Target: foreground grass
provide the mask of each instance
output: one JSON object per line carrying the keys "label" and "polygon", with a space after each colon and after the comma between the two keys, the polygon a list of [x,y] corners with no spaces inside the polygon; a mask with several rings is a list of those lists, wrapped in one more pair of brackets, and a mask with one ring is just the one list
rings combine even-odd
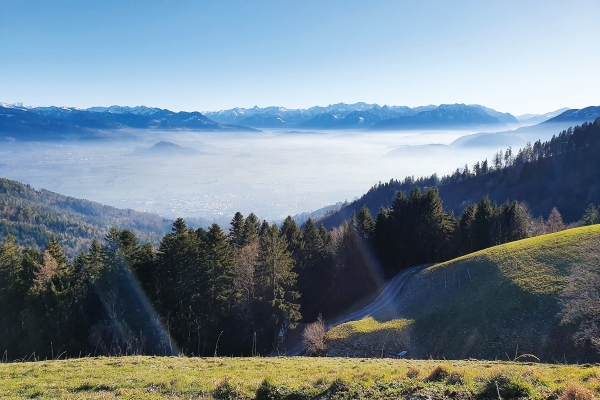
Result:
{"label": "foreground grass", "polygon": [[63,398],[72,399],[147,398],[268,398],[272,399],[295,398],[426,398],[498,398],[498,390],[503,399],[526,397],[537,399],[557,398],[590,399],[600,392],[600,367],[589,365],[559,365],[472,361],[456,361],[322,358],[212,358],[125,357],[121,358],[92,358],[0,365],[0,398]]}
{"label": "foreground grass", "polygon": [[392,356],[405,349],[412,358],[445,358],[460,359],[467,358],[512,360],[519,354],[530,353],[547,362],[572,362],[595,361],[599,358],[593,349],[576,346],[572,338],[576,326],[560,325],[560,294],[567,282],[573,266],[580,266],[600,273],[600,225],[563,231],[494,247],[430,267],[414,275],[405,286],[394,304],[368,320],[353,322],[336,327],[328,333],[330,355],[337,356],[369,357]]}

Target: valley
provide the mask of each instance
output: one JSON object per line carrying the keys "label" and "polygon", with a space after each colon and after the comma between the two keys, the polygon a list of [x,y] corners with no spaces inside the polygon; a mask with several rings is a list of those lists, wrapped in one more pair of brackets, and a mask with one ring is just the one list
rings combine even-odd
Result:
{"label": "valley", "polygon": [[271,1],[128,1],[0,0],[0,277],[0,399],[10,399],[421,400],[594,400],[600,398],[600,103],[599,0],[484,2],[468,0],[421,2],[403,0],[291,2]]}

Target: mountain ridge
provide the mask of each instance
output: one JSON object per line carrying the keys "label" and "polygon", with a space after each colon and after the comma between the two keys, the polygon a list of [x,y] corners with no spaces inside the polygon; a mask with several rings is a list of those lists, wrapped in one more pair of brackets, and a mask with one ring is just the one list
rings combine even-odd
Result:
{"label": "mountain ridge", "polygon": [[105,109],[97,108],[93,111],[76,108],[62,107],[48,107],[30,108],[0,103],[0,137],[11,140],[64,140],[71,139],[86,140],[103,139],[107,138],[105,132],[123,129],[147,129],[174,130],[178,129],[218,131],[256,131],[255,129],[242,126],[220,124],[198,112],[174,112],[164,109],[153,109],[142,106],[132,108],[128,107],[112,106]]}

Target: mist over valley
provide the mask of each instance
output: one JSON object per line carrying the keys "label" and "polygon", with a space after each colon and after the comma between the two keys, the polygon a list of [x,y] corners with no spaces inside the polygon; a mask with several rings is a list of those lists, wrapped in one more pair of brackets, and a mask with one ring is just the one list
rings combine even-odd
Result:
{"label": "mist over valley", "polygon": [[[565,112],[562,118],[545,113],[549,121],[525,128],[511,115],[480,106],[382,107],[361,103],[351,105],[341,104],[304,110],[291,110],[278,107],[230,110],[205,114],[219,120],[214,121],[199,113],[174,113],[167,110],[144,107],[97,107],[85,110],[63,107],[30,107],[3,105],[4,113],[0,118],[0,131],[5,138],[0,144],[0,176],[75,197],[88,199],[112,206],[152,212],[168,218],[201,218],[227,226],[235,211],[252,212],[269,221],[282,221],[286,216],[310,212],[357,198],[375,184],[407,176],[444,175],[493,155],[497,150],[525,145],[527,141],[544,140],[579,121],[591,119],[599,113],[597,107]],[[336,120],[356,117],[357,112],[380,116],[368,126],[315,124],[315,116],[331,115]],[[238,125],[257,115],[251,128]],[[274,119],[281,122],[282,128],[269,127]],[[386,130],[373,129],[382,122],[388,125]],[[382,120],[395,114],[405,114],[402,118]],[[492,122],[488,129],[482,132],[482,122]],[[391,129],[400,122],[407,124],[401,129]],[[417,129],[420,122],[428,129]],[[527,114],[526,121],[536,117]]]}

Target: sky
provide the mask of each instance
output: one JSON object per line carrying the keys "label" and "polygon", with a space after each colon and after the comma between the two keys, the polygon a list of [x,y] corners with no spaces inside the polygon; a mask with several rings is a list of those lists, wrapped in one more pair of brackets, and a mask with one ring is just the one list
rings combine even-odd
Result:
{"label": "sky", "polygon": [[144,105],[180,111],[210,111],[236,107],[271,106],[306,108],[316,105],[360,102],[413,106],[454,103],[479,104],[516,115],[551,111],[564,107],[579,108],[600,104],[600,1],[377,1],[149,1],[34,1],[0,0],[0,102],[84,107],[116,105]]}

